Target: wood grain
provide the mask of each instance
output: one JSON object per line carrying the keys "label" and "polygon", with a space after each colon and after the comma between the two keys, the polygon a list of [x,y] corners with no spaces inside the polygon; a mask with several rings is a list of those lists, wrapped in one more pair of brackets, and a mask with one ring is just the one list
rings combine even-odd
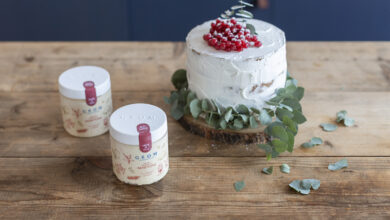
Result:
{"label": "wood grain", "polygon": [[[0,91],[57,91],[57,77],[68,68],[80,65],[96,65],[104,67],[111,73],[112,87],[114,91],[167,91],[171,90],[170,76],[177,68],[185,68],[185,43],[129,42],[103,42],[41,43],[0,43],[0,74],[3,78],[0,82]],[[289,42],[287,49],[289,70],[308,91],[390,91],[390,81],[387,70],[383,68],[383,64],[390,64],[390,43],[365,43],[361,42],[353,43],[323,42],[309,43]]]}
{"label": "wood grain", "polygon": [[[386,92],[318,92],[314,93],[307,93],[302,102],[303,108],[308,120],[305,124],[301,125],[296,140],[294,154],[286,153],[281,156],[390,156],[390,113],[389,109],[390,95]],[[94,138],[77,138],[69,135],[63,130],[59,106],[59,96],[57,92],[39,93],[21,93],[0,93],[1,104],[0,109],[0,156],[13,157],[70,156],[107,156],[111,155],[108,134]],[[162,96],[170,94],[167,92],[113,92],[114,109],[130,103],[147,102],[160,107],[168,113],[169,138],[170,156],[264,156],[263,151],[258,149],[255,145],[246,145],[238,144],[232,145],[206,139],[185,131],[174,119],[169,116],[169,106],[163,102]],[[357,125],[351,128],[341,127],[335,132],[329,133],[322,131],[319,127],[320,123],[334,122],[336,113],[345,108],[355,120]],[[325,139],[326,144],[310,149],[304,149],[298,146],[315,136]]]}
{"label": "wood grain", "polygon": [[[206,158],[201,157],[171,158],[170,170],[163,180],[155,184],[141,187],[126,185],[117,180],[111,171],[111,160],[108,156],[98,158],[32,158],[28,159],[6,158],[0,159],[0,217],[5,218],[88,218],[99,219],[103,218],[128,219],[172,219],[173,217],[183,219],[254,219],[272,217],[320,218],[344,217],[354,219],[378,218],[390,215],[390,187],[388,183],[390,179],[390,158],[368,158],[364,157],[348,158],[349,168],[334,172],[327,170],[327,165],[341,159],[337,157],[315,158],[280,158],[269,163],[263,158],[244,157]],[[309,195],[303,196],[290,189],[288,185],[292,180],[306,178],[316,178],[321,180],[321,187]],[[241,192],[234,192],[233,182],[245,180],[246,186]],[[291,174],[280,173],[278,166],[282,163],[288,163],[291,167]],[[259,172],[262,168],[271,165],[275,166],[273,175],[266,175]]]}
{"label": "wood grain", "polygon": [[[93,138],[78,138],[68,135],[62,127],[57,80],[60,73],[71,67],[81,65],[99,65],[110,71],[115,109],[126,104],[144,102],[156,105],[169,113],[169,106],[163,103],[162,97],[168,95],[171,89],[170,76],[174,70],[185,67],[185,44],[168,42],[1,42],[0,50],[0,219],[235,219],[382,219],[388,219],[390,215],[390,133],[390,42],[288,42],[287,49],[289,70],[306,90],[302,105],[308,121],[300,127],[293,154],[286,153],[267,163],[263,152],[253,145],[225,144],[197,136],[186,131],[172,118],[168,116],[170,159],[170,171],[162,181],[152,185],[139,187],[126,185],[116,179],[112,172],[108,134]],[[334,122],[336,112],[346,109],[350,116],[356,120],[356,126],[350,128],[340,127],[334,132],[326,133],[319,128],[319,123]],[[305,178],[316,178],[321,180],[321,188],[306,196],[299,195],[287,186],[292,180]],[[344,157],[348,158],[349,168],[334,172],[327,170],[327,165]],[[321,137],[326,143],[311,149],[302,149],[299,145],[314,136]],[[233,183],[244,179],[246,186],[242,192],[234,192]],[[285,162],[291,166],[291,174],[282,174],[277,166]],[[260,173],[261,168],[274,165],[274,174],[267,175]]]}

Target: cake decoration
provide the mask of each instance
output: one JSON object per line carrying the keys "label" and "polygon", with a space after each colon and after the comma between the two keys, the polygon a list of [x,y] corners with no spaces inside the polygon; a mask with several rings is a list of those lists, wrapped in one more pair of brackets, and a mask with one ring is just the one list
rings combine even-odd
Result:
{"label": "cake decoration", "polygon": [[[246,22],[245,18],[253,18],[253,14],[251,12],[244,10],[245,7],[253,5],[244,1],[238,1],[240,4],[231,7],[231,10],[226,10],[221,16],[222,19],[217,19],[210,24],[210,28],[209,33],[203,34],[203,39],[207,42],[209,46],[213,47],[217,50],[223,50],[228,52],[233,51],[240,52],[249,47],[258,47],[262,46],[262,44],[257,37],[257,34],[253,25]],[[238,20],[232,16],[235,15],[244,19]]]}
{"label": "cake decoration", "polygon": [[[281,153],[293,151],[295,135],[298,131],[298,125],[306,121],[300,102],[304,94],[304,88],[298,86],[297,81],[290,76],[287,71],[286,48],[286,39],[283,31],[269,23],[251,18],[250,12],[242,11],[246,2],[239,1],[240,5],[233,7],[215,20],[206,22],[193,28],[187,35],[186,40],[187,67],[176,71],[170,79],[177,90],[171,92],[170,97],[165,97],[165,102],[171,105],[171,115],[183,125],[183,127],[195,134],[229,143],[255,143],[266,152],[267,160],[277,156]],[[237,48],[236,43],[231,48],[226,46],[230,35],[224,32],[232,32],[231,26],[240,38],[246,38],[247,34],[254,37],[247,48],[242,47],[243,42],[238,43],[241,47]],[[261,39],[261,46],[256,47],[255,43]],[[248,16],[237,19],[232,17],[241,15]],[[234,42],[239,41],[234,37]]]}

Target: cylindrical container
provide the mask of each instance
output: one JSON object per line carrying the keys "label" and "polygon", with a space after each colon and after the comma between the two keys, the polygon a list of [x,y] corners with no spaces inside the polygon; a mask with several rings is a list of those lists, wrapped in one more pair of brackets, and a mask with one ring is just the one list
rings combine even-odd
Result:
{"label": "cylindrical container", "polygon": [[81,137],[91,137],[103,134],[109,130],[109,117],[112,112],[112,108],[111,85],[109,73],[103,68],[92,66],[81,66],[79,67],[72,68],[62,73],[59,78],[59,88],[61,104],[61,109],[64,128],[70,135]]}
{"label": "cylindrical container", "polygon": [[110,122],[111,147],[112,153],[113,170],[118,179],[123,182],[135,185],[141,185],[150,184],[158,181],[164,177],[167,173],[169,168],[168,140],[167,117],[163,110],[155,106],[147,104],[131,104],[120,108],[111,115]]}

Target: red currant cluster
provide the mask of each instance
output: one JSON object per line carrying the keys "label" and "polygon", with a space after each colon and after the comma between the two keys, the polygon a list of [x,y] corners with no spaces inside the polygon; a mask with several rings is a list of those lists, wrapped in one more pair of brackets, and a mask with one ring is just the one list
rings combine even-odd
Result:
{"label": "red currant cluster", "polygon": [[211,27],[209,32],[203,36],[203,39],[209,43],[207,44],[218,50],[224,50],[228,52],[231,51],[236,51],[240,52],[249,47],[259,47],[263,44],[257,39],[257,36],[250,33],[250,30],[240,24],[233,18],[229,20],[224,20],[216,19],[216,21],[211,23]]}

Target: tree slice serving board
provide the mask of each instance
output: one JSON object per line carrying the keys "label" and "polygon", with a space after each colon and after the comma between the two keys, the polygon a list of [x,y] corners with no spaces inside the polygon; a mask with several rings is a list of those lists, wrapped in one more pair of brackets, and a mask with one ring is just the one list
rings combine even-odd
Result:
{"label": "tree slice serving board", "polygon": [[184,115],[179,121],[179,122],[184,128],[192,133],[196,134],[209,139],[212,139],[226,143],[233,144],[237,144],[266,143],[268,136],[264,133],[265,126],[260,125],[258,128],[249,128],[238,130],[227,129],[223,130],[221,129],[217,129],[207,124],[205,120],[201,118],[196,119],[188,115]]}

